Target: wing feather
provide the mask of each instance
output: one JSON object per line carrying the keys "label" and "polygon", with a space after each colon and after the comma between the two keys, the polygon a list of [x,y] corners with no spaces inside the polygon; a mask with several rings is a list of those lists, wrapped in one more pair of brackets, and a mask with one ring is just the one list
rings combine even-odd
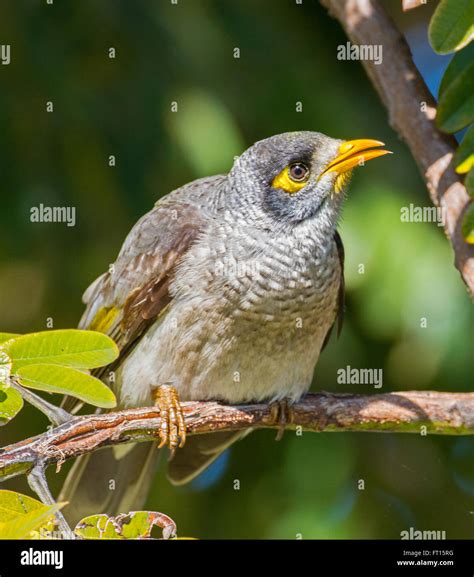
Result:
{"label": "wing feather", "polygon": [[107,272],[94,281],[84,294],[86,308],[79,324],[80,328],[100,330],[115,339],[121,351],[127,349],[163,311],[170,302],[169,287],[178,263],[205,227],[207,221],[218,208],[217,199],[226,176],[220,175],[195,181],[169,194],[155,204],[154,208],[142,217],[131,230],[122,247],[116,261]]}
{"label": "wing feather", "polygon": [[334,326],[337,322],[337,336],[339,337],[343,325],[345,305],[345,289],[344,266],[345,255],[342,240],[337,230],[334,235],[334,242],[335,242],[338,254],[341,271],[341,275],[338,293],[336,319],[329,329],[325,337],[321,351],[325,348],[329,341]]}

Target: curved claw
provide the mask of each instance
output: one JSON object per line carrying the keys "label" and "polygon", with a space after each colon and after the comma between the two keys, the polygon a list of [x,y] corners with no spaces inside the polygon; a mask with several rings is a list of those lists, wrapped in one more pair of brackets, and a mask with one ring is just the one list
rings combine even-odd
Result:
{"label": "curved claw", "polygon": [[161,423],[158,433],[160,440],[159,449],[167,446],[173,455],[176,448],[182,448],[186,440],[186,427],[178,393],[175,387],[169,384],[164,384],[157,387],[153,390],[153,394],[154,404],[160,409]]}
{"label": "curved claw", "polygon": [[285,429],[287,424],[293,422],[293,415],[291,405],[288,399],[284,398],[284,399],[271,403],[270,410],[272,421],[279,424],[279,426],[275,440],[280,441],[284,435]]}

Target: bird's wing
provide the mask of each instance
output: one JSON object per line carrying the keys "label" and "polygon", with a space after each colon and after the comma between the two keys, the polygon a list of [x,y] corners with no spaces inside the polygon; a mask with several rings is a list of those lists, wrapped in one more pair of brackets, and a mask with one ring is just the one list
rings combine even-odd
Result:
{"label": "bird's wing", "polygon": [[[168,289],[176,267],[182,257],[205,227],[207,219],[217,211],[219,191],[226,177],[219,176],[198,180],[177,190],[157,202],[154,208],[140,219],[128,235],[114,264],[107,272],[94,281],[84,294],[85,311],[80,322],[80,328],[102,331],[112,337],[120,347],[120,357],[111,367],[95,369],[94,374],[99,377],[122,361],[143,333],[166,308],[171,299]],[[142,508],[155,472],[156,458],[158,454],[155,444],[145,447],[140,444],[131,447],[126,455],[119,457],[111,451],[85,455],[75,461],[60,494],[68,501],[74,501],[67,514],[76,521],[92,511],[106,511],[115,513]],[[80,407],[76,399],[67,397],[62,404],[68,410],[75,410]],[[115,491],[109,491],[102,480],[114,478],[117,486]]]}
{"label": "bird's wing", "polygon": [[341,276],[338,294],[337,324],[337,336],[339,336],[342,329],[344,317],[345,307],[345,284],[344,269],[345,253],[343,243],[341,238],[338,232],[336,230],[334,237],[335,242],[337,247],[339,259],[341,270]]}
{"label": "bird's wing", "polygon": [[84,294],[85,310],[78,327],[106,333],[116,341],[121,351],[125,353],[143,332],[163,311],[171,299],[168,289],[178,263],[204,228],[206,220],[205,216],[214,210],[219,189],[224,180],[224,175],[195,181],[173,192],[157,202],[153,209],[141,218],[131,230],[124,243],[116,261],[107,272],[94,281]]}
{"label": "bird's wing", "polygon": [[340,264],[341,272],[340,282],[338,291],[337,308],[336,316],[333,324],[329,329],[323,343],[322,349],[324,349],[328,342],[334,326],[337,322],[337,336],[339,336],[343,326],[345,303],[345,290],[344,267],[345,252],[342,240],[337,230],[334,235],[334,241],[336,245]]}

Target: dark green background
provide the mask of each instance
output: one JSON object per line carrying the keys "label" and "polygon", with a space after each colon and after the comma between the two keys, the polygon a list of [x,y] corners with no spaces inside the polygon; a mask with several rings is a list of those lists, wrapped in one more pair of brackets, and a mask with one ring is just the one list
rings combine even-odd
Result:
{"label": "dark green background", "polygon": [[[81,293],[112,261],[131,226],[160,196],[197,177],[229,170],[233,158],[255,141],[286,130],[317,130],[339,138],[369,137],[384,140],[395,155],[373,162],[355,175],[340,228],[346,249],[347,314],[342,337],[325,351],[317,368],[313,389],[374,393],[372,387],[336,385],[336,372],[339,367],[384,368],[383,391],[421,389],[467,391],[473,367],[469,301],[441,228],[429,223],[400,223],[401,206],[429,204],[427,193],[410,153],[389,125],[387,115],[359,62],[337,61],[337,46],[348,41],[337,23],[313,0],[298,5],[292,0],[180,0],[177,6],[168,1],[57,0],[49,7],[44,0],[3,0],[0,7],[0,43],[12,45],[12,64],[0,67],[0,331],[22,332],[43,330],[51,317],[55,328],[75,327],[82,310]],[[181,536],[239,538],[398,538],[404,529],[445,530],[448,538],[472,538],[474,517],[473,440],[466,438],[379,434],[287,434],[281,443],[273,442],[274,432],[259,431],[238,444],[208,475],[190,487],[172,488],[160,473],[148,505],[175,518]],[[402,16],[398,2],[386,2],[400,26],[409,33],[428,82],[435,86],[445,61],[433,59],[425,36],[430,7]],[[45,418],[27,406],[13,422],[0,430],[1,445],[45,430]],[[29,222],[30,208],[39,205],[77,207],[77,226]],[[29,493],[23,478],[5,485]],[[57,488],[62,477],[50,472],[52,486]],[[117,155],[117,167],[108,167],[108,156]],[[46,101],[54,101],[54,113],[46,113]],[[110,46],[117,50],[116,60],[107,58]],[[241,59],[233,59],[233,48],[240,47]],[[303,113],[295,112],[296,101],[303,102]],[[178,102],[179,113],[171,113],[171,102]],[[420,328],[420,318],[427,318],[427,328]],[[359,479],[365,480],[365,490],[358,490]]]}

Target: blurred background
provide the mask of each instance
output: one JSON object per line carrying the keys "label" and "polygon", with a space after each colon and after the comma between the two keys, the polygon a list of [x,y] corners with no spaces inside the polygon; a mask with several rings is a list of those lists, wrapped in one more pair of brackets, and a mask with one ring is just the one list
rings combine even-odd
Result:
{"label": "blurred background", "polygon": [[[432,223],[401,223],[400,207],[430,205],[427,192],[408,149],[389,126],[387,116],[359,61],[337,61],[337,47],[348,39],[316,0],[212,0],[134,0],[33,1],[3,0],[0,9],[0,43],[11,45],[11,65],[0,67],[0,331],[25,332],[44,330],[50,317],[56,328],[75,327],[81,314],[83,289],[112,263],[130,227],[164,194],[195,178],[227,171],[238,154],[255,141],[283,131],[316,130],[338,138],[375,138],[385,141],[394,154],[356,172],[340,228],[346,251],[347,312],[340,340],[333,338],[317,366],[312,390],[367,393],[381,392],[369,386],[336,384],[339,367],[383,368],[383,392],[419,389],[466,392],[472,384],[472,311],[442,228]],[[359,433],[288,434],[277,444],[274,431],[258,431],[231,449],[189,487],[172,488],[160,471],[147,506],[172,516],[181,536],[206,538],[399,538],[402,529],[444,530],[448,539],[474,536],[474,442],[473,438]],[[433,55],[425,32],[434,3],[403,15],[399,0],[383,2],[410,42],[417,63],[434,95],[449,59]],[[39,412],[28,406],[0,432],[1,446],[43,431],[48,423]],[[30,223],[30,208],[39,205],[76,207],[77,224]],[[2,486],[30,493],[23,478]],[[49,471],[52,488],[58,490],[67,466],[58,475]],[[48,100],[54,103],[54,113],[45,112]],[[109,156],[116,156],[116,166],[109,166]],[[110,47],[116,49],[116,58],[109,58]],[[234,58],[234,48],[240,48],[240,59]]]}

